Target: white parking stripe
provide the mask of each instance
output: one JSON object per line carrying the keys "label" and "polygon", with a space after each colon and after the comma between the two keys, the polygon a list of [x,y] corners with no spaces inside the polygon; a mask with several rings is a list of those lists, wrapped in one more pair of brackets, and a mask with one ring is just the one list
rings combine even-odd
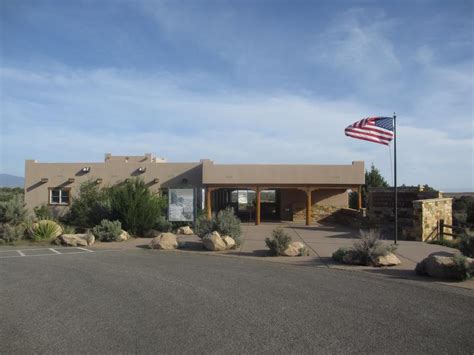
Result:
{"label": "white parking stripe", "polygon": [[62,254],[60,252],[52,248],[49,248],[49,250],[57,254]]}
{"label": "white parking stripe", "polygon": [[89,252],[93,252],[94,251],[85,248],[77,247],[77,249],[78,249]]}
{"label": "white parking stripe", "polygon": [[20,250],[16,250],[20,256],[25,257],[26,255]]}

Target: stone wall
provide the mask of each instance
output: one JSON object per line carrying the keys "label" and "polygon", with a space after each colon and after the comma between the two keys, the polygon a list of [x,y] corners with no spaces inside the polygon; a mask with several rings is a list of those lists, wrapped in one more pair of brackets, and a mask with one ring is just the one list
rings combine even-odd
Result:
{"label": "stone wall", "polygon": [[[437,199],[413,200],[413,226],[411,231],[407,231],[410,237],[416,240],[425,241],[436,237],[438,230],[438,221],[442,219],[446,225],[452,225],[452,198],[435,198]],[[445,228],[444,231],[448,233],[452,232],[450,228]]]}

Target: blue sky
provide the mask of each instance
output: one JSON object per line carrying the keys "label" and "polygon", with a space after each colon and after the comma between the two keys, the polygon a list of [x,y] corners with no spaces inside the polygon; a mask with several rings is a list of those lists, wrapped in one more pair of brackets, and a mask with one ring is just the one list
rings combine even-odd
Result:
{"label": "blue sky", "polygon": [[376,164],[391,183],[389,152],[387,147],[344,137],[344,127],[366,116],[398,114],[399,182],[412,185],[425,183],[444,190],[474,190],[473,61],[474,1],[155,1],[50,1],[2,0],[1,5],[1,99],[1,173],[24,175],[24,159],[36,159],[44,162],[101,161],[105,152],[128,155],[152,152],[171,161],[195,161],[205,157],[224,163],[310,163],[339,164],[359,160]]}

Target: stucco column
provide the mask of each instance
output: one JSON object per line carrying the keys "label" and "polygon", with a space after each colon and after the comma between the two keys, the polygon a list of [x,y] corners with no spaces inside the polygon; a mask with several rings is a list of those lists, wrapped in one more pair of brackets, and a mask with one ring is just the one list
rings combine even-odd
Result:
{"label": "stucco column", "polygon": [[260,187],[257,187],[256,190],[256,208],[255,221],[255,225],[259,225],[260,224],[261,208],[261,191]]}
{"label": "stucco column", "polygon": [[362,208],[362,188],[360,185],[358,188],[358,210],[361,210]]}
{"label": "stucco column", "polygon": [[309,187],[307,190],[306,188],[306,225],[310,226],[309,225],[311,224],[312,206],[312,201],[311,197],[312,191]]}

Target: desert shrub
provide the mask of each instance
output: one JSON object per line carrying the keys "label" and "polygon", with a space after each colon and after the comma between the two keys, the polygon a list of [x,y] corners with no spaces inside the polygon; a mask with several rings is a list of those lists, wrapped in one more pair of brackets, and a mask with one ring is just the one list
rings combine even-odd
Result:
{"label": "desert shrub", "polygon": [[79,191],[78,196],[72,199],[72,202],[68,212],[65,217],[64,220],[67,224],[82,228],[90,228],[100,223],[101,220],[105,219],[109,219],[111,214],[107,189],[102,189],[93,181],[88,181],[81,184]]}
{"label": "desert shrub", "polygon": [[390,252],[394,251],[395,247],[393,246],[388,246],[382,243],[380,239],[380,232],[372,229],[367,231],[360,231],[361,238],[355,242],[352,249],[356,252],[361,263],[365,265],[370,265],[375,258],[386,255]]}
{"label": "desert shrub", "polygon": [[216,228],[218,232],[222,235],[227,235],[231,237],[236,241],[236,245],[240,245],[241,241],[240,237],[241,235],[241,224],[240,220],[236,216],[232,207],[227,207],[227,208],[218,212],[216,219]]}
{"label": "desert shrub", "polygon": [[458,245],[459,249],[462,253],[464,255],[468,257],[474,258],[474,236],[470,235],[464,234],[461,238]]}
{"label": "desert shrub", "polygon": [[265,242],[267,246],[270,250],[271,255],[276,256],[282,255],[283,253],[288,247],[291,242],[291,238],[282,228],[278,228],[273,230],[271,238],[266,237]]}
{"label": "desert shrub", "polygon": [[210,220],[209,220],[205,214],[201,214],[203,215],[198,216],[196,220],[194,228],[194,232],[198,237],[202,238],[208,234],[213,232],[213,231],[217,230],[216,221],[216,217],[214,214]]}
{"label": "desert shrub", "polygon": [[332,254],[332,259],[337,262],[342,262],[343,260],[344,255],[351,249],[348,248],[342,247],[338,249]]}
{"label": "desert shrub", "polygon": [[42,220],[32,225],[31,230],[31,238],[36,241],[47,240],[53,239],[57,237],[62,234],[62,230],[61,226],[54,221],[48,220]]}
{"label": "desert shrub", "polygon": [[23,224],[17,225],[3,224],[1,225],[0,226],[0,238],[3,242],[5,244],[12,244],[17,241],[25,238],[25,225]]}
{"label": "desert shrub", "polygon": [[159,216],[157,219],[154,229],[155,229],[161,232],[168,232],[172,230],[173,226],[173,224],[167,220],[164,216]]}
{"label": "desert shrub", "polygon": [[73,226],[72,226],[65,224],[61,224],[61,229],[62,227],[63,234],[75,234],[76,232],[76,228]]}
{"label": "desert shrub", "polygon": [[24,199],[23,195],[19,194],[14,194],[9,200],[0,202],[0,223],[6,223],[14,225],[18,225],[25,221],[27,217],[28,212],[25,206]]}
{"label": "desert shrub", "polygon": [[460,240],[458,239],[451,239],[453,240],[445,239],[434,239],[427,242],[430,244],[439,245],[458,249]]}
{"label": "desert shrub", "polygon": [[474,263],[469,263],[466,256],[460,255],[455,255],[452,259],[454,263],[454,267],[459,280],[465,280],[474,277]]}
{"label": "desert shrub", "polygon": [[42,204],[42,205],[34,207],[33,211],[37,220],[43,220],[45,219],[50,220],[54,220],[55,217],[54,216],[52,212],[48,207],[46,204]]}
{"label": "desert shrub", "polygon": [[142,235],[147,231],[154,227],[159,217],[164,215],[167,203],[165,198],[151,192],[142,179],[135,179],[111,188],[108,193],[110,201],[112,219],[120,220],[124,228],[130,233],[134,235]]}
{"label": "desert shrub", "polygon": [[102,220],[101,223],[96,226],[92,229],[92,232],[96,238],[103,242],[107,242],[116,241],[121,234],[122,230],[121,222],[117,220],[116,221]]}

